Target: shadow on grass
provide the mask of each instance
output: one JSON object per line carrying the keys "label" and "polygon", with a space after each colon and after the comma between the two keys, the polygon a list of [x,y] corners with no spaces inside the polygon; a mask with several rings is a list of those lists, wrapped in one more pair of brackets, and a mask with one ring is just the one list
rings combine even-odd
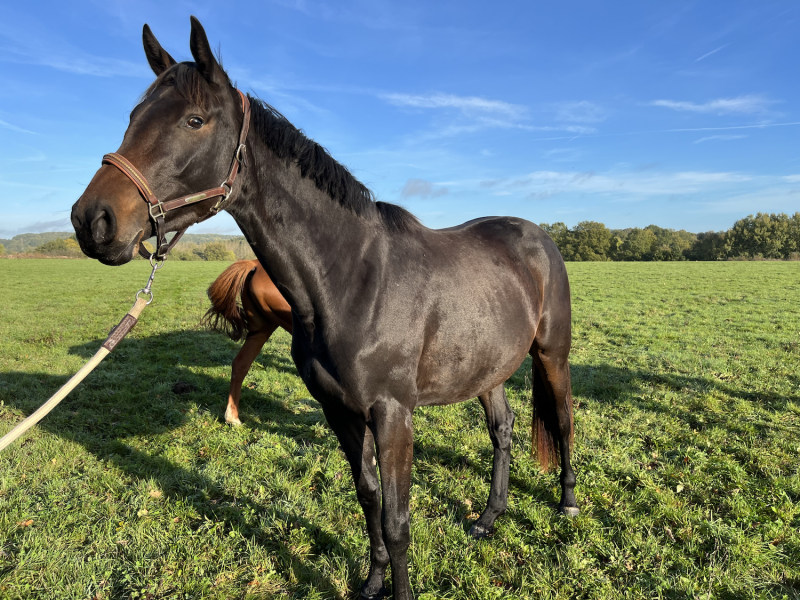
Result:
{"label": "shadow on grass", "polygon": [[[131,436],[155,436],[176,430],[188,422],[188,415],[194,408],[208,409],[222,421],[230,379],[199,373],[203,367],[228,366],[240,347],[217,334],[189,331],[127,340],[38,426],[50,433],[81,445],[98,459],[112,464],[128,476],[144,481],[154,481],[166,496],[193,507],[199,517],[191,524],[194,530],[211,521],[222,521],[225,533],[234,529],[258,543],[278,559],[289,580],[313,583],[316,589],[329,594],[339,587],[310,560],[303,560],[292,551],[289,537],[293,529],[303,528],[311,538],[313,554],[343,557],[352,576],[349,585],[354,590],[359,589],[364,556],[355,556],[340,542],[341,536],[310,520],[301,512],[230,495],[224,491],[221,482],[209,477],[199,469],[177,465],[162,456],[133,448],[124,441]],[[291,438],[303,445],[319,441],[311,428],[321,420],[321,414],[296,414],[288,409],[284,392],[266,393],[245,388],[243,396],[249,428]],[[5,406],[17,408],[29,415],[70,378],[42,373],[1,372],[0,377],[0,396]],[[257,361],[263,367],[296,373],[293,364],[283,356],[263,353]],[[102,340],[70,348],[71,353],[86,358],[94,355]],[[192,387],[188,393],[178,394],[171,389],[176,382],[188,382]],[[19,419],[0,408],[0,420],[7,422]],[[267,532],[258,525],[259,516],[270,522]]]}
{"label": "shadow on grass", "polygon": [[[80,444],[101,460],[109,460],[128,475],[143,480],[155,479],[165,494],[194,506],[202,519],[223,520],[227,529],[238,529],[274,553],[299,581],[314,581],[323,589],[334,590],[337,586],[310,562],[294,557],[287,538],[293,528],[303,527],[313,536],[315,553],[343,556],[353,576],[348,585],[358,590],[363,556],[353,556],[334,531],[328,531],[299,514],[228,495],[218,483],[195,470],[178,466],[166,459],[130,448],[123,440],[128,436],[158,435],[177,429],[187,422],[186,414],[194,407],[208,408],[221,421],[230,380],[202,372],[206,368],[227,367],[240,347],[218,334],[200,331],[179,331],[126,340],[56,411],[39,424],[46,431]],[[713,391],[732,398],[758,402],[769,411],[784,410],[789,402],[800,402],[800,396],[768,393],[749,393],[716,379],[695,377],[672,373],[652,373],[608,365],[592,366],[572,366],[573,393],[593,402],[634,408],[679,419],[696,429],[716,424],[737,432],[741,427],[734,414],[724,417],[693,408],[693,397]],[[324,420],[320,411],[299,415],[287,409],[285,394],[244,389],[242,413],[249,427],[307,443],[319,443],[311,427]],[[0,400],[29,414],[69,378],[40,373],[0,372]],[[456,449],[426,440],[415,443],[415,451],[446,465],[467,464],[477,478],[491,479],[491,469],[480,460],[468,460]],[[516,476],[512,469],[510,485],[520,493],[555,507],[558,501],[550,484],[533,484]],[[453,519],[467,530],[471,523],[457,517],[464,499],[454,497],[443,485],[424,483],[448,507]],[[262,367],[296,375],[295,367],[287,356],[265,352],[256,361]],[[684,405],[648,399],[642,392],[656,386],[686,395]],[[530,358],[508,382],[521,389],[530,389]],[[87,359],[95,353],[102,339],[70,348],[70,353]],[[269,534],[261,530],[248,515],[272,515],[276,524]],[[172,385],[180,381],[192,384],[194,390],[180,396],[172,391]],[[768,425],[750,421],[749,426],[765,430]],[[492,451],[487,433],[487,450]],[[472,499],[484,504],[486,498]]]}

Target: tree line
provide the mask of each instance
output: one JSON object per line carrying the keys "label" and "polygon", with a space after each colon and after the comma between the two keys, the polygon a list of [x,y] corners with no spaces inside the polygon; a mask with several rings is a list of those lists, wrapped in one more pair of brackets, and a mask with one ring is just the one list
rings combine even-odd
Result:
{"label": "tree line", "polygon": [[643,228],[609,229],[602,223],[584,220],[571,229],[561,222],[539,224],[554,240],[566,261],[672,261],[689,260],[708,261],[738,259],[779,259],[800,260],[800,211],[790,216],[786,214],[758,213],[739,220],[728,231],[698,233],[664,228],[652,225]]}
{"label": "tree line", "polygon": [[[727,231],[695,233],[650,225],[644,228],[610,229],[600,222],[584,221],[571,228],[561,222],[539,224],[556,243],[566,261],[673,261],[688,260],[709,261],[739,259],[767,259],[800,260],[800,211],[790,216],[783,213],[758,213],[739,220]],[[174,260],[191,261],[228,261],[256,258],[243,236],[227,236],[215,234],[187,234],[176,246],[169,257]],[[79,258],[83,256],[73,234],[46,233],[42,234],[23,234],[8,240],[0,240],[0,256],[8,250],[47,256],[66,256]]]}

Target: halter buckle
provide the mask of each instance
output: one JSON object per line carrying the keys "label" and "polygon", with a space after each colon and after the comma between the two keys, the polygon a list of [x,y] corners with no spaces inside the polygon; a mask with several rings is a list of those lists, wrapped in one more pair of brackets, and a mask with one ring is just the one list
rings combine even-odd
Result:
{"label": "halter buckle", "polygon": [[241,164],[246,165],[246,145],[243,143],[237,147],[235,154],[235,159]]}
{"label": "halter buckle", "polygon": [[[166,211],[164,211],[162,202],[158,202],[157,204],[149,206],[149,213],[152,219],[155,220],[159,218],[164,218],[166,215]],[[156,214],[153,213],[154,209],[158,209],[159,212]]]}
{"label": "halter buckle", "polygon": [[232,192],[232,186],[226,182],[224,182],[220,185],[226,192],[221,196],[219,201],[211,208],[211,213],[218,214],[225,207],[223,206],[227,201]]}

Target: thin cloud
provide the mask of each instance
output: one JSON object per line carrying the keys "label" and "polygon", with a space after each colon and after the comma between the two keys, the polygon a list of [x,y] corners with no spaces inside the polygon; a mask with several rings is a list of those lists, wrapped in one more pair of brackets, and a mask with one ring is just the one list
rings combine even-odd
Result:
{"label": "thin cloud", "polygon": [[739,139],[747,138],[747,135],[713,135],[711,136],[703,137],[692,143],[696,144],[703,143],[703,142],[717,140],[723,141]]}
{"label": "thin cloud", "polygon": [[724,45],[717,48],[705,54],[698,58],[694,61],[696,63],[701,61],[718,52],[728,46],[730,44],[724,44]]}
{"label": "thin cloud", "polygon": [[0,128],[3,128],[22,133],[38,135],[36,132],[30,131],[19,127],[2,120],[0,120]]}
{"label": "thin cloud", "polygon": [[448,194],[448,188],[437,186],[433,183],[429,181],[421,179],[410,178],[406,182],[400,194],[401,197],[406,198],[417,196],[422,198],[435,197],[439,197]]}
{"label": "thin cloud", "polygon": [[465,112],[477,112],[501,114],[514,118],[520,118],[527,111],[524,106],[509,103],[501,101],[472,96],[461,96],[439,93],[424,95],[415,95],[394,93],[380,95],[381,98],[394,105],[418,108],[455,108]]}
{"label": "thin cloud", "polygon": [[13,236],[25,233],[60,232],[72,232],[72,225],[69,218],[61,218],[56,220],[35,222],[15,229],[0,229],[0,234]]}
{"label": "thin cloud", "polygon": [[[587,134],[587,137],[613,137],[654,134],[684,132],[716,131],[731,130],[754,129],[760,129],[800,125],[800,121],[795,122],[773,123],[762,123],[750,125],[733,126],[713,127],[678,128],[668,129],[625,132],[602,134]],[[554,141],[568,139],[574,139],[574,136],[560,136],[558,137],[537,138],[532,141]]]}
{"label": "thin cloud", "polygon": [[40,29],[38,25],[22,24],[16,21],[0,23],[0,40],[4,41],[0,60],[6,62],[39,65],[74,74],[107,77],[121,76],[126,77],[145,77],[152,78],[152,74],[143,61],[134,62],[90,54],[74,46],[57,34]]}
{"label": "thin cloud", "polygon": [[585,123],[593,123],[605,120],[606,116],[604,110],[598,105],[588,101],[580,101],[578,102],[567,102],[559,105],[556,117],[557,120],[562,121]]}
{"label": "thin cloud", "polygon": [[655,197],[681,196],[739,187],[753,179],[749,176],[733,172],[713,172],[691,171],[668,173],[645,173],[633,171],[611,171],[603,173],[589,172],[578,173],[563,171],[535,171],[524,176],[510,180],[499,180],[491,187],[496,192],[511,190],[531,200],[545,200],[557,194],[589,194],[613,198],[618,201],[639,201]]}
{"label": "thin cloud", "polygon": [[663,107],[682,112],[689,112],[719,114],[758,114],[767,112],[769,105],[775,103],[759,95],[745,95],[734,98],[712,100],[703,104],[699,104],[687,101],[657,100],[649,103],[653,106]]}

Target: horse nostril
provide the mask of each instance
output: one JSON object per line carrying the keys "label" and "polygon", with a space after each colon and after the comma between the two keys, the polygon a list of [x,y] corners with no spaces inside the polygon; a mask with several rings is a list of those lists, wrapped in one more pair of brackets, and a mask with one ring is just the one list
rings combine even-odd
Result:
{"label": "horse nostril", "polygon": [[113,214],[105,210],[100,210],[95,216],[91,223],[91,227],[92,237],[95,243],[100,244],[104,243],[109,238],[113,237],[115,228]]}

